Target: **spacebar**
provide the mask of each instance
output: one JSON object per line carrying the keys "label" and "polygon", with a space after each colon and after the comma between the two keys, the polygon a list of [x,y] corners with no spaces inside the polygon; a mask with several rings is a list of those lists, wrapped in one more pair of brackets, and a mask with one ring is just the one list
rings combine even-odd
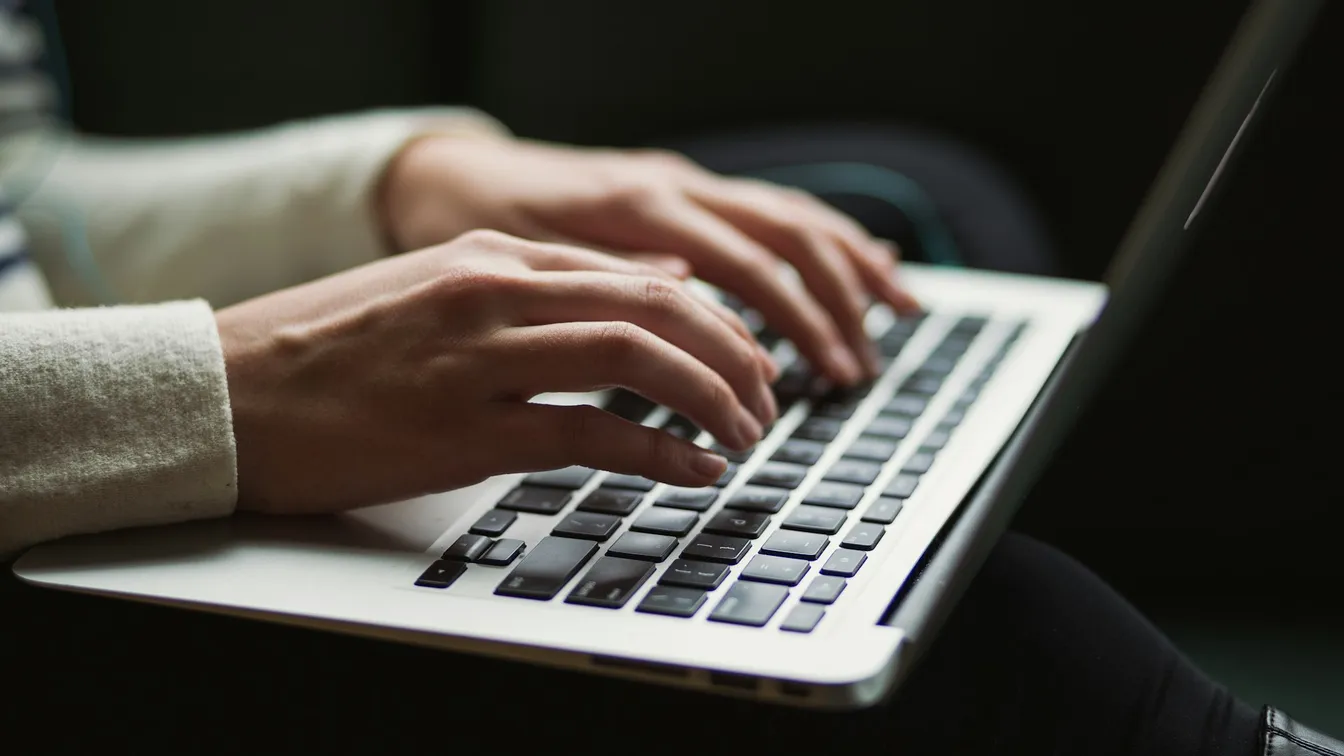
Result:
{"label": "spacebar", "polygon": [[546,536],[532,549],[528,551],[523,559],[495,590],[496,595],[509,596],[550,601],[571,580],[598,549],[598,545],[591,541],[553,536]]}

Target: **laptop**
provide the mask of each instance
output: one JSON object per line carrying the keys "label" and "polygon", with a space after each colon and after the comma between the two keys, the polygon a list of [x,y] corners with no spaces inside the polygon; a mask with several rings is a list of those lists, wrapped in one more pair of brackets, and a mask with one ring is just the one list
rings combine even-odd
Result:
{"label": "laptop", "polygon": [[[866,322],[884,357],[882,377],[858,390],[838,391],[809,374],[788,343],[761,332],[785,370],[775,387],[782,415],[752,452],[738,455],[715,486],[689,490],[581,467],[494,478],[469,488],[325,518],[249,516],[72,538],[32,549],[13,568],[20,578],[36,585],[224,613],[808,707],[853,708],[876,704],[898,686],[932,640],[1073,419],[1160,293],[1186,237],[1282,66],[1307,30],[1321,3],[1307,0],[1256,0],[1247,13],[1123,240],[1105,284],[907,265],[903,275],[928,309],[920,318],[899,318],[876,306]],[[695,424],[632,393],[543,396],[540,401],[596,404],[627,418],[712,446]]]}

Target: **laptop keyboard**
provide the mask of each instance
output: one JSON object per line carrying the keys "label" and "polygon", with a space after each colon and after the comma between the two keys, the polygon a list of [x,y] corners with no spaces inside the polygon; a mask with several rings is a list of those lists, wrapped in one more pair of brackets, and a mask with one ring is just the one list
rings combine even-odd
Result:
{"label": "laptop keyboard", "polygon": [[[965,413],[1026,326],[1017,322],[988,363],[922,439],[909,435],[988,320],[969,316],[957,320],[920,366],[882,400],[879,412],[861,422],[853,416],[870,397],[872,385],[844,390],[831,388],[798,361],[785,367],[774,387],[781,417],[798,402],[809,402],[808,416],[740,482],[738,472],[759,450],[738,452],[710,444],[729,460],[728,468],[712,488],[693,489],[664,486],[645,478],[574,467],[528,475],[456,540],[416,581],[417,587],[447,589],[470,568],[499,570],[498,597],[551,601],[563,594],[565,604],[622,609],[657,575],[656,582],[634,606],[637,612],[690,619],[707,609],[709,621],[756,627],[766,626],[794,591],[801,597],[779,625],[781,631],[811,633],[867,561],[960,424]],[[919,317],[897,320],[877,341],[885,369],[927,321]],[[645,422],[658,407],[637,394],[618,390],[604,409],[634,422]],[[505,536],[521,516],[552,518],[550,533],[531,544]],[[697,440],[703,432],[685,417],[673,413],[660,427],[683,438]],[[894,456],[908,444],[916,447],[895,472],[883,479]],[[770,349],[779,342],[777,336],[762,328],[757,336]],[[838,457],[821,462],[838,442],[846,445]],[[800,502],[785,514],[780,513],[800,489]],[[599,485],[578,496],[596,475]],[[731,566],[743,565],[733,579]]]}

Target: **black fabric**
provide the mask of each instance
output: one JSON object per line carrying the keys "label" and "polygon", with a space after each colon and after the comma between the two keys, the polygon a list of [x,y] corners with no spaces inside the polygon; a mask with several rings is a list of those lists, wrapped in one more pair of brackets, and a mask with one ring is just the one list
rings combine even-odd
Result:
{"label": "black fabric", "polygon": [[0,728],[12,753],[101,752],[122,747],[141,752],[279,751],[313,753],[441,751],[448,752],[665,752],[670,744],[683,753],[824,753],[880,744],[899,753],[1250,756],[1259,751],[1259,711],[1234,699],[1194,668],[1143,618],[1081,565],[1036,541],[1012,534],[1000,543],[922,663],[890,703],[846,714],[802,711],[294,628],[35,589],[6,577],[0,590],[0,667],[6,676],[8,704],[0,708]]}

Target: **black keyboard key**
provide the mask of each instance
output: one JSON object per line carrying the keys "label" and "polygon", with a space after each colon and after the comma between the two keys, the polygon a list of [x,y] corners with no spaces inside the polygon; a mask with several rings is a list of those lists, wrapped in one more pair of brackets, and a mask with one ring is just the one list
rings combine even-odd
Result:
{"label": "black keyboard key", "polygon": [[556,488],[575,489],[582,487],[597,472],[590,468],[574,466],[558,469],[533,473],[526,476],[522,481],[524,485],[548,486]]}
{"label": "black keyboard key", "polygon": [[782,411],[801,398],[814,398],[823,395],[826,389],[825,382],[809,370],[804,363],[795,363],[783,370],[773,387],[777,402]]}
{"label": "black keyboard key", "polygon": [[922,474],[928,472],[935,460],[935,454],[931,452],[919,451],[908,459],[903,466],[902,471],[907,473]]}
{"label": "black keyboard key", "polygon": [[789,495],[787,491],[771,488],[744,486],[735,493],[725,504],[725,508],[762,512],[771,514],[776,513],[783,507],[787,500]]}
{"label": "black keyboard key", "polygon": [[680,556],[687,559],[700,560],[729,564],[737,564],[749,550],[752,541],[741,538],[709,534],[701,534],[692,540],[682,551]]}
{"label": "black keyboard key", "polygon": [[656,502],[658,506],[690,510],[700,512],[708,510],[719,496],[720,492],[717,488],[668,488],[662,492]]}
{"label": "black keyboard key", "polygon": [[932,355],[924,362],[919,371],[931,374],[947,376],[956,366],[958,360],[952,356]]}
{"label": "black keyboard key", "polygon": [[739,579],[773,583],[790,586],[798,585],[810,568],[809,562],[796,559],[761,554],[755,556],[747,565],[740,574]]}
{"label": "black keyboard key", "polygon": [[701,434],[701,429],[697,426],[688,418],[679,414],[674,414],[661,426],[664,431],[679,438],[690,440],[696,439]]}
{"label": "black keyboard key", "polygon": [[608,550],[609,555],[654,562],[661,562],[667,558],[677,546],[677,540],[669,536],[645,533],[627,532],[617,539]]}
{"label": "black keyboard key", "polygon": [[466,572],[466,565],[459,561],[437,560],[415,581],[415,586],[440,589],[448,588],[458,578]]}
{"label": "black keyboard key", "polygon": [[867,560],[867,554],[862,551],[841,548],[832,553],[821,569],[823,575],[845,578],[853,577]]}
{"label": "black keyboard key", "polygon": [[926,397],[904,394],[897,394],[885,404],[883,412],[912,418],[921,416],[927,407],[928,401]]}
{"label": "black keyboard key", "polygon": [[943,449],[950,439],[951,429],[945,429],[940,427],[929,433],[923,441],[922,450],[933,451],[939,451]]}
{"label": "black keyboard key", "polygon": [[719,455],[732,462],[739,463],[743,463],[750,459],[755,450],[755,447],[742,451],[735,450],[717,443],[711,445],[710,450]]}
{"label": "black keyboard key", "polygon": [[739,510],[725,509],[716,514],[706,525],[703,532],[749,539],[754,539],[760,536],[769,524],[771,518],[767,513]]}
{"label": "black keyboard key", "polygon": [[846,510],[834,508],[808,505],[801,505],[794,509],[782,524],[781,528],[831,535],[837,533],[846,520],[848,514]]}
{"label": "black keyboard key", "polygon": [[862,517],[862,521],[884,524],[889,524],[893,522],[902,509],[904,502],[900,499],[885,497],[881,497],[868,506]]}
{"label": "black keyboard key", "polygon": [[909,498],[917,488],[920,480],[919,476],[911,474],[903,473],[894,477],[888,484],[882,495],[902,499]]}
{"label": "black keyboard key", "polygon": [[882,465],[871,461],[843,458],[834,462],[826,472],[824,476],[824,480],[867,486],[874,482],[882,471]]}
{"label": "black keyboard key", "polygon": [[816,484],[803,499],[804,504],[845,509],[852,509],[857,506],[864,494],[863,487],[845,483],[822,481]]}
{"label": "black keyboard key", "polygon": [[819,442],[802,439],[788,439],[779,446],[770,458],[775,461],[808,466],[815,464],[820,458],[826,449],[826,445]]}
{"label": "black keyboard key", "polygon": [[749,485],[764,486],[791,490],[800,485],[808,472],[808,468],[798,465],[781,462],[767,461],[760,466],[749,481]]}
{"label": "black keyboard key", "polygon": [[861,404],[864,396],[856,391],[856,395],[830,396],[818,400],[812,411],[811,416],[841,420],[845,420],[852,416]]}
{"label": "black keyboard key", "polygon": [[629,421],[636,423],[642,423],[657,405],[641,395],[625,390],[616,390],[604,408],[607,411]]}
{"label": "black keyboard key", "polygon": [[791,557],[803,559],[810,561],[817,559],[829,544],[829,539],[823,535],[803,532],[781,530],[774,533],[761,548],[762,553],[778,556]]}
{"label": "black keyboard key", "polygon": [[988,322],[987,318],[979,316],[963,316],[953,327],[952,332],[960,334],[971,335],[978,334]]}
{"label": "black keyboard key", "polygon": [[577,509],[581,511],[612,515],[622,517],[629,514],[638,507],[643,497],[641,493],[636,491],[616,489],[603,486],[589,493],[579,504]]}
{"label": "black keyboard key", "polygon": [[719,489],[729,484],[735,477],[739,469],[738,463],[728,462],[724,471],[713,485]]}
{"label": "black keyboard key", "polygon": [[865,434],[892,439],[903,439],[911,430],[913,423],[911,419],[902,416],[882,414],[872,419],[864,430]]}
{"label": "black keyboard key", "polygon": [[793,433],[793,438],[798,438],[822,442],[830,442],[839,434],[843,427],[845,421],[828,418],[813,417],[803,421]]}
{"label": "black keyboard key", "polygon": [[941,420],[938,427],[943,428],[952,429],[958,426],[964,419],[965,414],[964,407],[955,407],[948,411]]}
{"label": "black keyboard key", "polygon": [[845,456],[850,458],[881,462],[887,462],[895,453],[900,441],[887,438],[864,435],[854,440],[846,451]]}
{"label": "black keyboard key", "polygon": [[693,617],[707,599],[707,592],[690,588],[658,585],[651,589],[635,610],[639,612],[684,618]]}
{"label": "black keyboard key", "polygon": [[552,529],[552,535],[601,541],[607,540],[621,525],[621,519],[615,516],[588,512],[572,512]]}
{"label": "black keyboard key", "polygon": [[780,630],[784,631],[802,633],[811,633],[824,616],[825,610],[823,605],[812,603],[801,603],[796,605],[786,616],[780,625]]}
{"label": "black keyboard key", "polygon": [[649,479],[639,476],[623,474],[611,474],[602,481],[602,486],[607,487],[640,491],[649,491],[654,487],[655,482]]}
{"label": "black keyboard key", "polygon": [[648,562],[604,555],[594,563],[578,582],[565,599],[566,603],[617,609],[624,605],[655,571],[655,567]]}
{"label": "black keyboard key", "polygon": [[659,580],[659,584],[695,588],[711,591],[719,587],[730,571],[728,565],[681,558],[672,562]]}
{"label": "black keyboard key", "polygon": [[848,584],[844,578],[822,574],[815,577],[801,597],[801,601],[824,604],[830,604],[835,602]]}
{"label": "black keyboard key", "polygon": [[903,382],[900,390],[906,393],[930,397],[938,393],[942,386],[942,379],[936,376],[917,373],[909,377]]}
{"label": "black keyboard key", "polygon": [[788,587],[780,585],[739,580],[733,584],[716,606],[709,617],[710,621],[720,622],[759,627],[764,626],[784,602],[788,595]]}
{"label": "black keyboard key", "polygon": [[478,561],[481,565],[496,566],[508,566],[524,552],[526,547],[524,541],[517,539],[500,539],[492,544],[490,548]]}
{"label": "black keyboard key", "polygon": [[546,536],[539,541],[493,592],[498,595],[550,601],[571,580],[598,549],[597,544],[591,541],[551,536]]}
{"label": "black keyboard key", "polygon": [[685,536],[697,523],[699,518],[698,513],[688,510],[660,507],[651,507],[643,512],[630,527],[631,531],[677,536]]}
{"label": "black keyboard key", "polygon": [[850,529],[841,544],[843,549],[854,549],[864,551],[873,550],[883,536],[886,529],[881,523],[861,522]]}
{"label": "black keyboard key", "polygon": [[470,532],[477,535],[492,537],[501,536],[516,520],[518,515],[514,512],[500,509],[492,509],[481,516],[471,528]]}
{"label": "black keyboard key", "polygon": [[543,487],[521,486],[507,493],[496,505],[497,508],[550,515],[559,513],[570,501],[572,494],[570,490]]}
{"label": "black keyboard key", "polygon": [[460,536],[446,549],[441,558],[445,560],[450,560],[466,562],[473,562],[480,558],[491,546],[491,539],[487,537],[468,533]]}

